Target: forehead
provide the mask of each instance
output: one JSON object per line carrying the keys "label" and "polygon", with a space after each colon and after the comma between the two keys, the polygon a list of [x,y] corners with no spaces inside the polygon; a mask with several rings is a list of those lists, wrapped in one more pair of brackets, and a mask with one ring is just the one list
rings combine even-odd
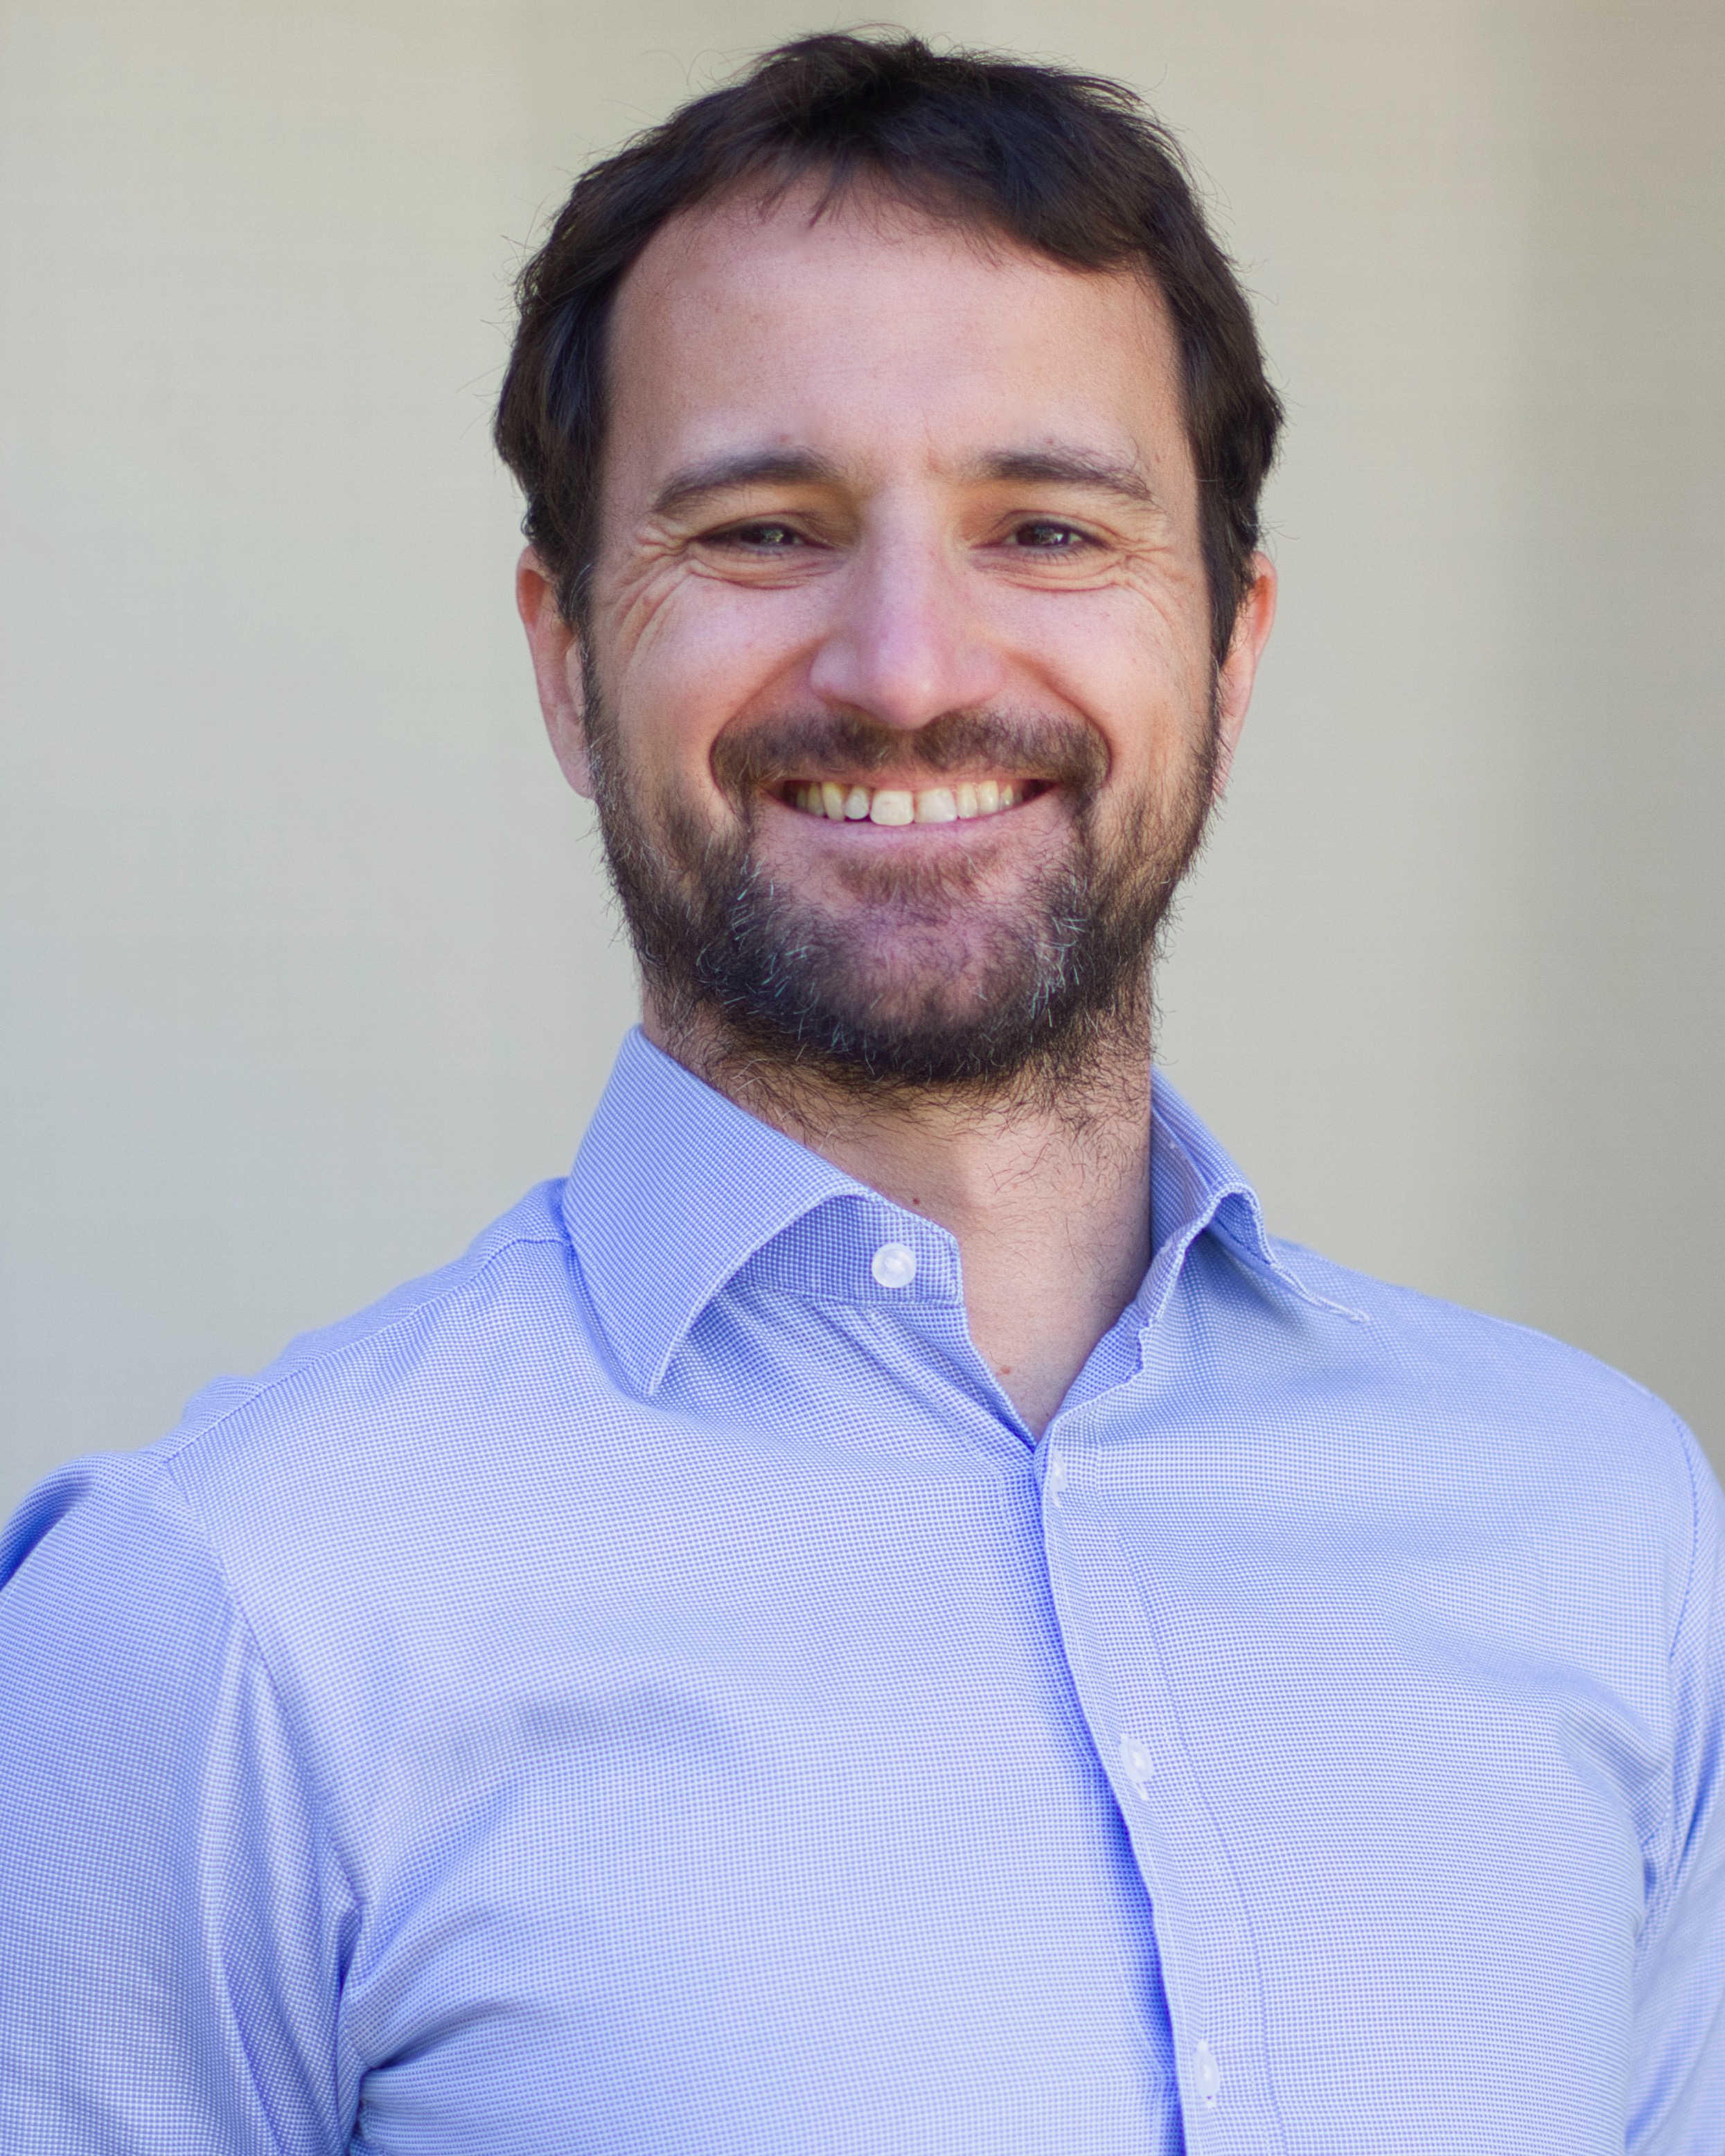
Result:
{"label": "forehead", "polygon": [[940,222],[880,195],[856,192],[822,209],[811,188],[764,206],[758,199],[730,200],[671,220],[634,264],[618,297],[610,353],[612,406],[608,473],[625,490],[677,464],[748,447],[810,446],[862,477],[913,461],[930,469],[966,468],[999,449],[1079,444],[1113,461],[1132,460],[1172,496],[1196,493],[1181,403],[1177,352],[1166,307],[1149,280],[1131,270],[1073,270],[1004,236]]}

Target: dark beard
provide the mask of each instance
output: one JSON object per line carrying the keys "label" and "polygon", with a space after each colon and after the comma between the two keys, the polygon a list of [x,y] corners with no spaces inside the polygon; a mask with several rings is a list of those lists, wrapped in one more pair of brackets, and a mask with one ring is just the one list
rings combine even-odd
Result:
{"label": "dark beard", "polygon": [[[856,1090],[944,1088],[990,1100],[1008,1095],[1050,1099],[1114,1054],[1148,1056],[1151,959],[1176,890],[1202,844],[1218,751],[1213,710],[1203,747],[1166,803],[1141,796],[1105,844],[1097,828],[1097,800],[1107,767],[1100,738],[1079,723],[958,711],[932,721],[914,737],[856,717],[825,714],[775,723],[717,743],[713,770],[738,819],[729,830],[713,832],[674,801],[662,802],[655,829],[621,771],[615,722],[589,680],[587,708],[594,790],[609,867],[649,991],[672,1040],[701,1029],[708,1054],[765,1080],[772,1068]],[[858,864],[854,913],[842,918],[772,883],[754,856],[755,827],[765,789],[808,770],[902,768],[908,749],[936,780],[965,767],[1030,773],[1062,785],[1073,805],[1072,837],[1061,859],[1008,900],[975,893],[970,860]],[[867,951],[868,916],[890,919],[897,947],[914,954],[907,978],[888,978]]]}

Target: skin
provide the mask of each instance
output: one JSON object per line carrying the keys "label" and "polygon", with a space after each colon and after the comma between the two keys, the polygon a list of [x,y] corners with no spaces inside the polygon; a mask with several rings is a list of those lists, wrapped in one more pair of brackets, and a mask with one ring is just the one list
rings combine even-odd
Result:
{"label": "skin", "polygon": [[[1055,715],[1091,728],[1106,751],[1099,829],[1122,829],[1131,803],[1170,798],[1201,760],[1214,685],[1220,739],[1219,790],[1274,615],[1274,572],[1262,556],[1224,661],[1213,667],[1198,522],[1197,476],[1181,416],[1177,358],[1165,309],[1140,276],[1076,271],[877,198],[854,197],[812,219],[813,197],[724,203],[675,220],[657,236],[628,275],[615,319],[603,521],[589,634],[633,795],[651,815],[675,801],[714,831],[735,828],[736,811],[714,780],[713,747],[728,732],[819,710],[861,714],[907,745],[902,767],[808,777],[926,788],[914,737],[941,714],[976,708]],[[957,1238],[972,1337],[1029,1430],[1039,1435],[1096,1342],[1136,1292],[1150,1258],[1148,1023],[1099,1052],[1089,1080],[1058,1105],[826,1085],[816,1075],[757,1082],[726,1055],[713,1020],[672,1027],[646,997],[649,1038],[848,1173],[944,1226]],[[1006,903],[1058,850],[1071,829],[1071,803],[1032,773],[965,770],[956,778],[1032,779],[1031,798],[991,819],[899,828],[825,822],[774,794],[758,803],[757,854],[774,877],[840,912],[860,909],[883,992],[962,991],[966,889]],[[570,783],[591,795],[581,649],[543,567],[528,551],[517,586],[553,748]],[[869,866],[960,860],[941,936],[873,902]]]}

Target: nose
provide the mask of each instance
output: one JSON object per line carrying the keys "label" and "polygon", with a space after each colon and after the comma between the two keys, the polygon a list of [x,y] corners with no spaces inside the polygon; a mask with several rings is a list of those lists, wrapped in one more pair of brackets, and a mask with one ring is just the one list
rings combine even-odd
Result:
{"label": "nose", "polygon": [[836,583],[833,614],[811,665],[810,686],[822,701],[864,714],[885,725],[914,731],[949,711],[980,707],[1000,698],[1007,670],[965,567],[935,536],[919,540],[900,533],[863,546]]}

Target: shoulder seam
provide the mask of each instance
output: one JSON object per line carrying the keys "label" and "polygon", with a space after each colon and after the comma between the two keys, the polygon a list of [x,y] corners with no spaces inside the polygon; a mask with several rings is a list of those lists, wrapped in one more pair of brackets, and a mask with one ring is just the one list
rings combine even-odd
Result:
{"label": "shoulder seam", "polygon": [[[1667,1653],[1667,1668],[1674,1666],[1693,1599],[1701,1543],[1701,1491],[1697,1476],[1693,1435],[1674,1410],[1625,1373],[1613,1372],[1663,1409],[1666,1422],[1676,1436],[1678,1451],[1685,1467],[1691,1505],[1688,1558],[1677,1616],[1671,1631]],[[1676,1811],[1676,1791],[1673,1788],[1657,1821],[1640,1840],[1643,1856],[1658,1871],[1660,1847],[1669,1832]],[[1660,1928],[1669,1897],[1662,1885],[1655,1902],[1650,1905],[1635,1948],[1635,1964],[1638,1972]]]}
{"label": "shoulder seam", "polygon": [[481,1261],[458,1282],[428,1294],[358,1337],[336,1344],[272,1378],[265,1376],[215,1416],[176,1439],[172,1435],[148,1450],[149,1455],[166,1467],[186,1450],[306,1371],[371,1342],[383,1339],[425,1312],[467,1291],[496,1265],[516,1250],[526,1247],[569,1247],[565,1235],[515,1235]]}
{"label": "shoulder seam", "polygon": [[[269,1691],[282,1728],[283,1738],[311,1804],[318,1840],[330,1853],[357,1915],[363,1919],[367,1905],[333,1826],[333,1809],[327,1793],[313,1773],[295,1717],[291,1715],[262,1644],[217,1548],[186,1491],[166,1459],[150,1462],[155,1473],[172,1491],[187,1527],[211,1569],[224,1603]],[[347,2046],[344,2018],[338,2007],[334,2023],[335,2042]]]}
{"label": "shoulder seam", "polygon": [[1690,1536],[1688,1564],[1676,1622],[1672,1629],[1667,1662],[1675,1664],[1678,1647],[1687,1622],[1694,1590],[1701,1543],[1701,1495],[1696,1471],[1692,1435],[1674,1410],[1661,1402],[1677,1438],[1679,1453],[1685,1466],[1691,1502]]}
{"label": "shoulder seam", "polygon": [[[1416,1303],[1432,1311],[1463,1317],[1488,1330],[1508,1334],[1587,1364],[1601,1378],[1633,1393],[1674,1425],[1681,1437],[1687,1429],[1667,1401],[1634,1376],[1588,1349],[1531,1323],[1428,1292],[1413,1286],[1359,1271],[1297,1243],[1290,1246],[1323,1269],[1362,1282],[1378,1293]],[[1273,1241],[1285,1245],[1290,1239],[1275,1237]],[[1687,1469],[1693,1490],[1693,1468]]]}
{"label": "shoulder seam", "polygon": [[155,1475],[170,1487],[190,1531],[214,1573],[224,1601],[268,1686],[303,1784],[315,1803],[321,1835],[331,1851],[356,1908],[363,1909],[364,1901],[329,1822],[331,1809],[327,1794],[312,1773],[296,1727],[245,1604],[234,1587],[226,1568],[192,1501],[167,1460],[156,1459],[148,1462]]}

